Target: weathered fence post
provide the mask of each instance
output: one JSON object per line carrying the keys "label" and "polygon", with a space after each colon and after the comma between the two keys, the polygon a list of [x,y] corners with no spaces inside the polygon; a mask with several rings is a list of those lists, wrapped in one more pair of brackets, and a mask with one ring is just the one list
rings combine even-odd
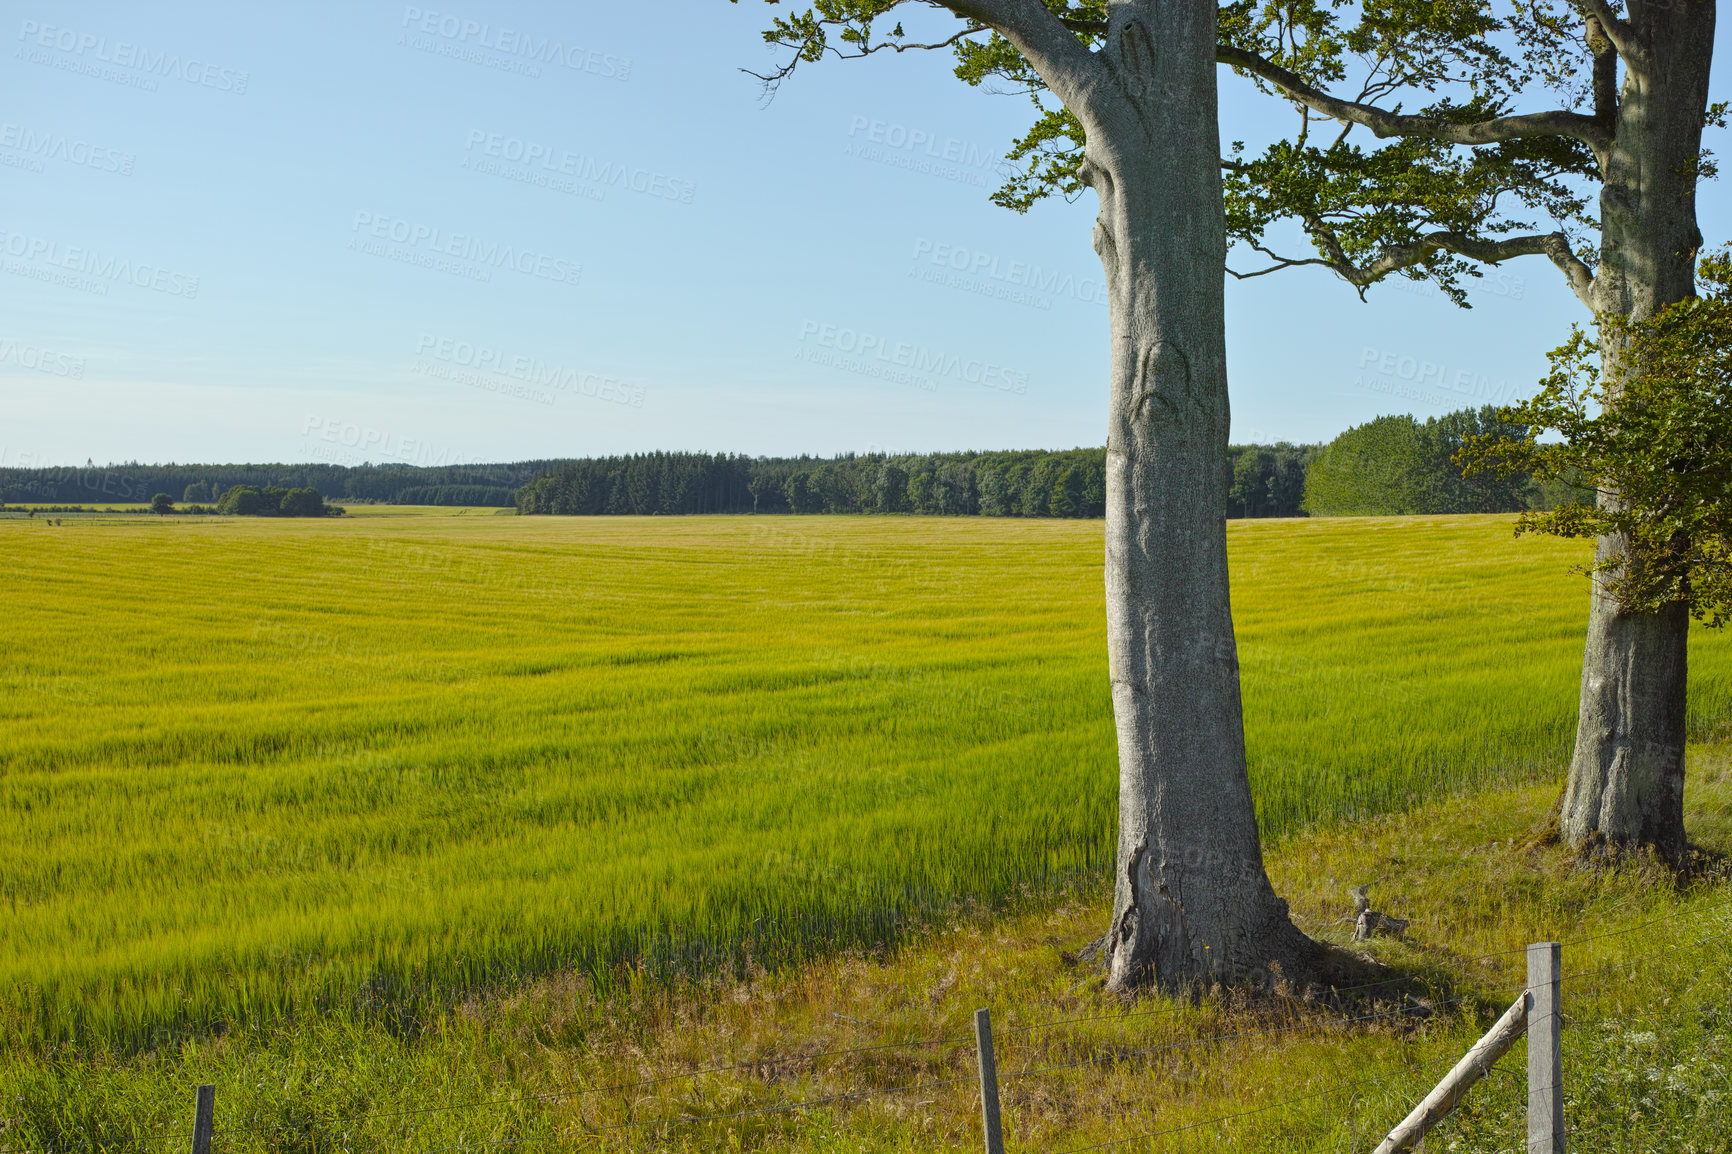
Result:
{"label": "weathered fence post", "polygon": [[995,1061],[989,1012],[985,1007],[975,1013],[975,1027],[982,1106],[983,1128],[986,1154],[1003,1154],[1003,1146]]}
{"label": "weathered fence post", "polygon": [[1414,1149],[1423,1143],[1426,1134],[1455,1108],[1469,1091],[1512,1046],[1527,1028],[1532,995],[1524,991],[1485,1035],[1471,1047],[1467,1053],[1407,1117],[1386,1136],[1376,1149],[1375,1154],[1397,1154]]}
{"label": "weathered fence post", "polygon": [[192,1154],[210,1154],[214,1117],[215,1085],[204,1084],[197,1087],[194,1126],[192,1136]]}
{"label": "weathered fence post", "polygon": [[1560,1015],[1561,943],[1553,941],[1531,944],[1528,948],[1528,990],[1533,999],[1528,1028],[1528,1154],[1565,1154]]}

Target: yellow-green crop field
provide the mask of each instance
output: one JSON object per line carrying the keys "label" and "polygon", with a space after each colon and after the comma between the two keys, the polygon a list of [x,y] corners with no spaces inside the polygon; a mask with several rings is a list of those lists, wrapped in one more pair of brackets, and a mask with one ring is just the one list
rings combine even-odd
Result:
{"label": "yellow-green crop field", "polygon": [[[481,510],[390,516],[359,508],[332,520],[152,519],[0,521],[0,804],[0,983],[7,1048],[71,1038],[129,1048],[187,1027],[360,1005],[404,1015],[466,989],[572,968],[605,985],[629,973],[803,958],[874,939],[959,901],[992,903],[1107,866],[1114,848],[1116,778],[1104,651],[1100,522],[866,518],[516,519]],[[1229,527],[1252,778],[1268,834],[1410,806],[1421,796],[1556,771],[1572,738],[1587,593],[1578,543],[1512,538],[1508,517],[1233,522]],[[1692,731],[1716,729],[1732,693],[1732,656],[1721,636],[1699,631],[1691,649]]]}

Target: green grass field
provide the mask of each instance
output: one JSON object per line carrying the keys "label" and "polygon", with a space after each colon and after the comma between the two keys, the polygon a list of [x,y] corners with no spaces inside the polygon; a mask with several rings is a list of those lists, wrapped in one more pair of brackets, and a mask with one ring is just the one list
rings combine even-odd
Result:
{"label": "green grass field", "polygon": [[[1113,852],[1115,789],[1097,522],[838,518],[565,519],[359,508],[339,520],[1,520],[0,790],[9,836],[0,840],[0,971],[7,1047],[18,1053],[62,1037],[131,1048],[226,1021],[267,1022],[299,1008],[429,1012],[461,990],[574,968],[606,987],[630,972],[817,957],[967,900],[991,904],[1104,867]],[[1235,522],[1229,528],[1252,774],[1264,828],[1277,839],[1312,825],[1408,807],[1428,795],[1556,771],[1572,736],[1587,583],[1566,571],[1584,546],[1512,538],[1507,517]],[[1720,636],[1698,633],[1692,651],[1692,731],[1715,729],[1732,693],[1732,658]]]}

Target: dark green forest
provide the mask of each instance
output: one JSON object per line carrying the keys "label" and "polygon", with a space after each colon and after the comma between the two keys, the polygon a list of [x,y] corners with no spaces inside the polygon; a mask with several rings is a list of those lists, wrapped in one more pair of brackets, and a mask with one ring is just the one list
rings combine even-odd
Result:
{"label": "dark green forest", "polygon": [[1503,477],[1487,470],[1468,477],[1453,461],[1471,436],[1506,435],[1520,440],[1527,428],[1500,422],[1495,409],[1487,406],[1479,410],[1465,409],[1421,423],[1408,415],[1381,417],[1347,430],[1312,455],[1305,477],[1301,507],[1306,514],[1329,516],[1512,512],[1535,508],[1551,508],[1567,499],[1568,485],[1541,486],[1525,475]]}
{"label": "dark green forest", "polygon": [[[127,465],[56,469],[0,469],[0,504],[146,503],[161,492],[189,505],[218,505],[234,490],[312,490],[327,502],[512,507],[525,514],[857,513],[1089,518],[1103,515],[1105,499],[1105,449],[1072,449],[780,458],[664,452],[611,457],[426,467],[387,464]],[[1385,416],[1348,430],[1326,445],[1233,445],[1222,481],[1228,518],[1514,511],[1555,506],[1562,493],[1542,489],[1526,477],[1464,476],[1452,460],[1466,437],[1500,428],[1490,406],[1420,422],[1409,416]]]}
{"label": "dark green forest", "polygon": [[227,491],[240,485],[260,489],[313,489],[325,500],[340,503],[368,503],[513,506],[517,488],[565,460],[537,460],[507,464],[416,467],[394,464],[348,466],[313,464],[146,465],[135,463],[42,469],[0,468],[0,503],[148,503],[156,493],[167,493],[178,502],[216,505]]}
{"label": "dark green forest", "polygon": [[[220,515],[313,517],[343,514],[341,507],[328,505],[317,491],[309,487],[290,489],[275,487],[258,488],[240,484],[224,492],[214,511]],[[153,512],[159,504],[166,513],[169,502],[158,499],[153,505]]]}
{"label": "dark green forest", "polygon": [[[857,513],[1088,518],[1102,516],[1105,504],[1105,449],[782,458],[660,453],[573,461],[560,466],[518,490],[518,509],[527,514]],[[1229,517],[1299,516],[1310,446],[1235,446],[1232,472],[1222,479],[1228,488]]]}

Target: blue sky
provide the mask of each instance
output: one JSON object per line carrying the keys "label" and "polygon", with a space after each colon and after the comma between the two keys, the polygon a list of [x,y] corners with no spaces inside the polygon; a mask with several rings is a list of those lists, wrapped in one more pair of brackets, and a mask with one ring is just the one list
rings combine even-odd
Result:
{"label": "blue sky", "polygon": [[[1026,102],[961,86],[943,56],[917,54],[804,69],[768,106],[742,68],[766,66],[763,4],[686,0],[677,5],[435,4],[159,5],[40,2],[0,6],[0,465],[184,461],[393,460],[423,464],[675,449],[772,453],[1083,446],[1105,440],[1106,315],[1091,243],[1092,197],[1016,215],[989,204],[998,159],[1028,118]],[[1435,295],[1383,287],[1367,305],[1320,269],[1227,284],[1235,441],[1316,440],[1383,412],[1429,415],[1529,391],[1580,309],[1546,261],[1526,257],[1482,282],[1467,313]],[[1270,104],[1224,76],[1223,138],[1257,140],[1269,131]],[[1704,185],[1701,216],[1711,243],[1732,237],[1723,185]]]}

